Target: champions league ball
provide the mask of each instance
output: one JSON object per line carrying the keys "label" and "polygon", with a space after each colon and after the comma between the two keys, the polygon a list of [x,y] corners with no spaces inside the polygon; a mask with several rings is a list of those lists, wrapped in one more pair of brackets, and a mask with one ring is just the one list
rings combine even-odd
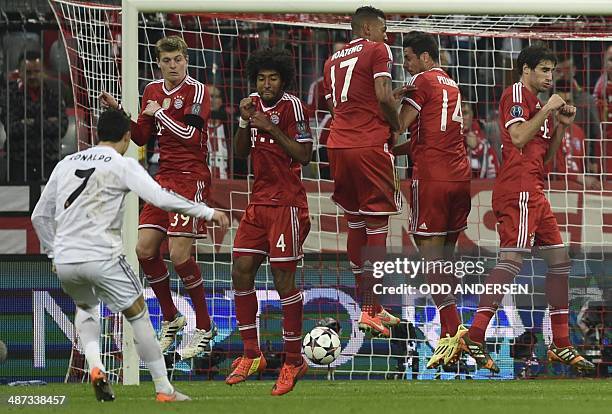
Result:
{"label": "champions league ball", "polygon": [[341,346],[340,339],[336,332],[329,328],[325,327],[316,327],[303,338],[303,351],[307,358],[314,363],[320,365],[329,365],[341,354]]}

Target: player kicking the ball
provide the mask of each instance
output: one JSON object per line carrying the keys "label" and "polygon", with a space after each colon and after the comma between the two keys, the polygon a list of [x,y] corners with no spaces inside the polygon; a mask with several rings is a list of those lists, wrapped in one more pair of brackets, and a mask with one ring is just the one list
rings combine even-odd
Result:
{"label": "player kicking the ball", "polygon": [[213,221],[225,229],[230,224],[227,216],[202,204],[191,201],[162,189],[135,160],[122,157],[130,144],[130,119],[122,110],[110,109],[100,115],[97,127],[99,142],[97,146],[66,157],[56,166],[32,214],[32,222],[45,252],[53,261],[63,289],[76,303],[75,327],[87,361],[94,390],[99,401],[112,401],[115,397],[108,382],[100,355],[100,325],[99,302],[103,301],[113,313],[122,312],[132,327],[138,355],[147,365],[154,383],[158,401],[165,402],[190,400],[187,396],[177,392],[168,380],[166,366],[150,320],[140,281],[123,255],[121,232],[125,195],[132,190],[146,201],[160,208]]}
{"label": "player kicking the ball", "polygon": [[[547,264],[546,289],[553,339],[548,350],[548,360],[570,365],[581,371],[594,370],[594,365],[582,357],[570,342],[568,320],[568,280],[571,267],[570,259],[562,241],[557,222],[544,193],[544,165],[554,158],[566,131],[573,121],[576,113],[576,107],[567,104],[558,94],[553,94],[544,106],[537,97],[537,93],[548,91],[552,85],[552,76],[556,63],[555,55],[547,48],[535,45],[523,49],[518,56],[516,67],[520,74],[520,81],[508,87],[501,96],[499,108],[503,147],[503,163],[493,190],[492,206],[498,222],[497,228],[500,239],[500,250],[499,261],[486,280],[485,285],[510,284],[521,269],[524,254],[536,249]],[[470,330],[462,335],[462,349],[470,353],[479,366],[495,372],[500,370],[486,351],[485,338],[486,330],[502,299],[502,294],[485,294],[480,297],[479,305]]]}
{"label": "player kicking the ball", "polygon": [[259,347],[256,320],[258,302],[254,284],[257,271],[267,255],[270,262],[275,287],[281,299],[283,318],[283,334],[285,358],[279,377],[272,390],[272,395],[282,395],[291,391],[298,379],[306,373],[308,366],[301,354],[303,298],[295,283],[296,263],[303,257],[302,245],[310,229],[308,207],[305,189],[301,181],[301,166],[310,163],[313,142],[306,113],[300,99],[284,91],[294,83],[295,71],[292,55],[285,51],[266,49],[254,52],[249,58],[246,67],[248,77],[258,90],[240,102],[240,125],[235,137],[235,149],[238,156],[247,157],[250,152],[253,165],[254,182],[249,204],[242,218],[234,241],[232,277],[238,325],[244,348],[243,355],[233,362],[232,371],[226,379],[227,384],[232,385],[246,380],[248,376],[265,370],[266,362]]}

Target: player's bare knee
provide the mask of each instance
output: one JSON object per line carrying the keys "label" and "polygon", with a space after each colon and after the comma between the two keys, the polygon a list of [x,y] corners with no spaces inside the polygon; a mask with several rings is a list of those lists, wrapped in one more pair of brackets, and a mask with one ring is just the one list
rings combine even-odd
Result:
{"label": "player's bare knee", "polygon": [[170,255],[170,259],[175,266],[178,265],[182,264],[188,261],[191,257],[191,252],[185,253],[187,252],[178,252],[174,251],[174,254],[171,250]]}
{"label": "player's bare knee", "polygon": [[294,280],[292,276],[287,275],[285,276],[278,276],[280,277],[274,276],[274,282],[275,288],[281,297],[284,297],[288,295],[296,289]]}
{"label": "player's bare knee", "polygon": [[436,260],[444,257],[446,253],[445,236],[424,236],[414,235],[414,239],[417,246],[420,254],[426,259],[431,260]]}
{"label": "player's bare knee", "polygon": [[251,257],[247,256],[241,256],[239,257],[235,257],[232,267],[232,281],[234,289],[241,290],[248,290],[253,288],[254,284],[255,274],[257,270],[253,265],[253,261]]}
{"label": "player's bare knee", "polygon": [[519,252],[504,251],[500,253],[499,257],[499,261],[511,261],[515,263],[522,264],[523,260],[523,254]]}
{"label": "player's bare knee", "polygon": [[162,242],[165,237],[165,234],[157,230],[147,229],[139,229],[137,244],[135,248],[138,259],[149,259],[155,257],[159,254],[159,250]]}
{"label": "player's bare knee", "polygon": [[191,254],[193,239],[189,238],[181,237],[171,237],[169,243],[169,247],[170,259],[174,265],[179,265],[186,262],[191,258]]}
{"label": "player's bare knee", "polygon": [[295,282],[295,271],[292,266],[278,266],[275,263],[272,267],[273,279],[275,288],[281,297],[288,295],[296,289]]}
{"label": "player's bare knee", "polygon": [[556,248],[552,249],[541,249],[539,254],[546,262],[548,266],[552,266],[564,264],[569,263],[571,260],[568,254],[567,249],[563,248]]}
{"label": "player's bare knee", "polygon": [[155,257],[160,252],[154,248],[154,246],[146,244],[147,243],[141,243],[139,238],[138,243],[135,250],[136,250],[136,254],[138,259],[141,260],[146,260]]}

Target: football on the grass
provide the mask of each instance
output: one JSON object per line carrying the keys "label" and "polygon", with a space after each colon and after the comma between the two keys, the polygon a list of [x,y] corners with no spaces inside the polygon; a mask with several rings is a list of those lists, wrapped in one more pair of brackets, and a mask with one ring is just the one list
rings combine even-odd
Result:
{"label": "football on the grass", "polygon": [[323,365],[329,365],[341,354],[341,346],[340,339],[336,332],[329,328],[325,327],[315,327],[303,338],[303,349],[304,353],[309,360],[316,364]]}

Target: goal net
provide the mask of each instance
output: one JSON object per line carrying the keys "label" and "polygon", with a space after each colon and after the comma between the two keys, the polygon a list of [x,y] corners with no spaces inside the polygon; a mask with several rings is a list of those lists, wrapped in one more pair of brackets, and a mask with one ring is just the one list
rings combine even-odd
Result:
{"label": "goal net", "polygon": [[[235,318],[231,280],[231,248],[239,220],[248,202],[252,177],[249,162],[233,158],[231,143],[238,121],[237,103],[254,89],[245,76],[245,62],[252,51],[267,46],[288,49],[294,56],[298,76],[294,92],[308,104],[315,143],[312,163],[303,169],[312,227],[304,247],[306,256],[296,277],[305,294],[304,331],[309,332],[322,318],[333,317],[341,325],[342,355],[330,366],[336,378],[488,378],[487,372],[475,369],[474,361],[466,357],[448,373],[424,368],[440,333],[437,308],[427,295],[396,296],[385,305],[404,320],[389,339],[369,339],[356,328],[360,308],[355,299],[354,280],[345,254],[347,223],[329,197],[333,188],[325,151],[330,118],[324,103],[321,81],[323,62],[339,45],[350,40],[350,16],[305,14],[157,13],[138,14],[138,56],[123,56],[120,7],[64,0],[49,0],[60,24],[70,62],[79,127],[78,136],[80,148],[95,144],[95,122],[100,110],[97,97],[104,89],[120,99],[122,64],[138,74],[138,92],[159,75],[153,46],[160,37],[178,34],[189,44],[189,74],[209,86],[213,114],[208,122],[210,165],[214,178],[210,205],[230,211],[233,225],[225,235],[211,229],[208,240],[198,242],[195,251],[205,282],[209,310],[220,330],[211,355],[185,363],[170,353],[166,359],[175,376],[192,378],[224,376],[232,359],[242,352]],[[402,65],[402,39],[415,28],[435,34],[441,44],[441,64],[461,88],[465,115],[474,114],[468,129],[479,138],[470,156],[474,175],[472,186],[472,208],[466,233],[460,237],[458,253],[462,260],[483,261],[487,271],[495,265],[498,243],[490,198],[500,152],[497,103],[503,89],[517,80],[513,67],[519,51],[529,43],[544,42],[559,55],[556,78],[565,80],[579,113],[579,130],[565,144],[549,173],[547,194],[572,255],[570,300],[572,339],[593,361],[606,361],[611,351],[605,345],[605,303],[612,289],[605,267],[606,246],[612,243],[612,194],[606,182],[612,172],[612,116],[609,112],[611,85],[606,83],[606,64],[612,79],[612,63],[604,60],[611,37],[612,20],[604,17],[514,15],[510,16],[430,15],[390,15],[388,21],[389,44],[394,54],[393,81],[396,87],[410,80]],[[552,337],[544,292],[545,263],[536,258],[526,260],[517,282],[527,286],[529,294],[506,295],[487,333],[491,354],[501,368],[500,378],[537,375],[571,375],[566,371],[546,366],[545,350]],[[273,372],[282,352],[281,308],[268,265],[263,265],[256,278],[259,312],[260,342]],[[104,318],[104,354],[116,380],[122,376],[121,318]],[[415,251],[408,229],[409,209],[391,219],[387,244],[390,250],[410,255]],[[170,265],[175,303],[188,320],[183,343],[187,343],[196,319],[189,299]],[[478,295],[467,293],[457,298],[463,322],[469,325],[478,302]],[[411,165],[404,159],[397,160],[405,206],[410,184]],[[161,325],[161,312],[152,291],[146,288],[146,298],[155,328]],[[75,342],[69,378],[83,378],[83,360]],[[140,155],[152,171],[157,160],[154,141]],[[486,274],[462,278],[464,285],[484,280]],[[310,371],[316,376],[328,376],[328,368]]]}

